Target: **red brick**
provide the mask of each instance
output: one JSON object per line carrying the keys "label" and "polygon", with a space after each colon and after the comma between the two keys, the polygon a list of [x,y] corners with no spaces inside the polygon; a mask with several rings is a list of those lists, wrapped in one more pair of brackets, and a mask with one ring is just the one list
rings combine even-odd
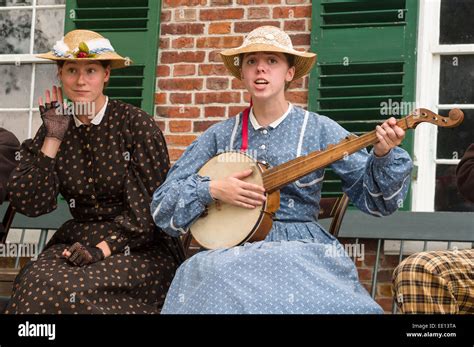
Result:
{"label": "red brick", "polygon": [[208,33],[211,34],[227,34],[231,32],[231,23],[229,22],[220,22],[218,23],[210,23],[209,26]]}
{"label": "red brick", "polygon": [[300,78],[291,82],[289,90],[294,89],[300,89],[304,88],[304,78]]}
{"label": "red brick", "polygon": [[161,24],[161,30],[160,35],[198,35],[204,33],[204,24],[192,23],[193,24],[187,23],[182,23],[178,24]]}
{"label": "red brick", "polygon": [[184,149],[172,148],[168,148],[168,152],[170,157],[170,161],[174,162],[178,160],[184,152],[185,151]]}
{"label": "red brick", "polygon": [[270,8],[266,7],[256,7],[254,8],[249,8],[248,11],[248,19],[262,19],[269,18],[270,16]]}
{"label": "red brick", "polygon": [[166,93],[155,93],[155,98],[154,102],[155,104],[162,105],[167,103],[166,99]]}
{"label": "red brick", "polygon": [[299,92],[287,91],[286,94],[286,98],[287,98],[289,102],[296,104],[306,104],[308,101],[308,92]]}
{"label": "red brick", "polygon": [[285,3],[290,5],[295,4],[311,4],[311,0],[286,0]]}
{"label": "red brick", "polygon": [[225,11],[220,9],[206,9],[200,10],[200,20],[203,21],[221,20],[230,19],[242,19],[244,15],[244,10],[242,9],[235,8],[231,9],[226,9]]}
{"label": "red brick", "polygon": [[166,77],[170,75],[170,67],[165,65],[158,65],[156,69],[156,73],[157,77]]}
{"label": "red brick", "polygon": [[232,90],[238,89],[242,89],[245,90],[245,86],[243,82],[240,80],[236,78],[234,78],[233,77],[231,86]]}
{"label": "red brick", "polygon": [[219,122],[217,121],[196,121],[194,122],[193,123],[193,132],[203,132],[209,128],[211,126]]}
{"label": "red brick", "polygon": [[174,10],[174,21],[177,22],[184,22],[195,21],[197,18],[197,10],[195,9],[186,9],[181,8]]}
{"label": "red brick", "polygon": [[162,79],[158,80],[158,88],[165,90],[177,90],[181,91],[188,90],[201,90],[203,85],[203,79],[201,78],[197,79],[193,78],[175,78],[171,79]]}
{"label": "red brick", "polygon": [[392,298],[376,298],[376,301],[382,308],[386,313],[391,313],[392,310],[393,300]]}
{"label": "red brick", "polygon": [[211,6],[218,6],[233,5],[233,0],[211,0]]}
{"label": "red brick", "polygon": [[205,107],[205,111],[204,113],[205,117],[225,117],[226,115],[225,111],[225,107],[211,106],[209,107]]}
{"label": "red brick", "polygon": [[219,53],[220,53],[221,50],[214,50],[209,52],[208,57],[209,62],[218,62],[222,63],[222,59]]}
{"label": "red brick", "polygon": [[195,93],[195,100],[196,104],[222,103],[226,104],[231,103],[238,103],[241,101],[240,92],[208,92],[204,93]]}
{"label": "red brick", "polygon": [[201,5],[206,5],[207,1],[208,0],[164,0],[163,2],[163,6],[164,8],[171,7],[178,7],[189,6],[189,7]]}
{"label": "red brick", "polygon": [[181,121],[171,121],[169,122],[169,126],[170,132],[190,132],[191,130],[191,121],[183,121],[179,120]]}
{"label": "red brick", "polygon": [[229,85],[229,79],[227,78],[216,78],[208,77],[206,81],[206,88],[212,90],[224,90],[228,89]]}
{"label": "red brick", "polygon": [[198,118],[200,115],[200,109],[197,107],[179,106],[181,107],[169,107],[160,106],[156,107],[156,112],[157,116],[165,118]]}
{"label": "red brick", "polygon": [[273,18],[288,18],[290,19],[295,18],[307,18],[311,17],[311,6],[289,6],[285,7],[275,7],[273,10]]}
{"label": "red brick", "polygon": [[377,280],[379,283],[384,282],[391,282],[393,271],[393,269],[384,269],[380,270],[380,268],[377,274]]}
{"label": "red brick", "polygon": [[196,135],[167,135],[166,137],[167,145],[174,146],[182,146],[186,147],[190,145],[197,137]]}
{"label": "red brick", "polygon": [[236,22],[234,25],[234,32],[239,33],[247,33],[257,28],[258,27],[265,25],[274,26],[280,28],[280,22],[276,21],[252,21],[250,22]]}
{"label": "red brick", "polygon": [[196,70],[195,65],[189,64],[181,64],[179,65],[175,65],[173,71],[173,76],[187,76],[194,75]]}
{"label": "red brick", "polygon": [[160,19],[160,23],[169,22],[171,19],[171,11],[162,10],[161,12]]}
{"label": "red brick", "polygon": [[309,46],[310,44],[310,34],[297,34],[291,35],[290,33],[290,37],[294,46]]}
{"label": "red brick", "polygon": [[303,18],[303,20],[297,20],[285,21],[284,24],[284,31],[305,31],[306,27],[306,22]]}
{"label": "red brick", "polygon": [[168,38],[160,38],[159,41],[159,48],[162,49],[168,49],[170,46],[170,39]]}
{"label": "red brick", "polygon": [[250,93],[246,92],[243,92],[243,99],[246,104],[249,104],[250,102]]}
{"label": "red brick", "polygon": [[170,96],[170,102],[173,104],[191,104],[192,102],[192,94],[188,93],[171,93]]}
{"label": "red brick", "polygon": [[194,38],[190,37],[179,37],[181,38],[174,39],[172,42],[172,48],[177,48],[175,49],[184,48],[193,48],[194,46]]}
{"label": "red brick", "polygon": [[192,62],[199,63],[204,61],[205,56],[205,52],[201,51],[197,52],[162,52],[161,59],[161,63],[171,63],[173,64],[181,62]]}
{"label": "red brick", "polygon": [[394,269],[399,263],[399,255],[384,255],[382,259],[381,266],[383,268],[389,268]]}
{"label": "red brick", "polygon": [[166,131],[166,122],[164,121],[155,121],[155,122],[163,133],[164,132]]}
{"label": "red brick", "polygon": [[228,113],[229,117],[235,116],[236,115],[242,112],[247,106],[229,106],[229,110]]}
{"label": "red brick", "polygon": [[251,5],[268,4],[281,4],[281,0],[237,0],[237,4],[242,5]]}
{"label": "red brick", "polygon": [[243,36],[223,36],[221,37],[208,37],[198,38],[196,44],[196,48],[230,48],[237,47],[241,45],[243,41]]}
{"label": "red brick", "polygon": [[360,281],[370,281],[372,278],[372,270],[370,269],[365,269],[357,268],[357,269],[359,276]]}
{"label": "red brick", "polygon": [[222,64],[200,64],[198,70],[198,74],[201,75],[219,75],[219,76],[227,74],[227,70],[225,66]]}

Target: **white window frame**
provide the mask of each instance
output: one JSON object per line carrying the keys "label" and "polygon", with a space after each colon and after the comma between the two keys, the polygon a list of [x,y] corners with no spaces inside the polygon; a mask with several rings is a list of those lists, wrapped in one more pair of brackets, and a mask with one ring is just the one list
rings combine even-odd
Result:
{"label": "white window frame", "polygon": [[29,106],[25,108],[4,108],[0,107],[0,112],[28,112],[29,117],[28,124],[28,138],[32,138],[33,113],[39,111],[37,107],[34,106],[34,93],[36,70],[36,64],[53,64],[45,59],[38,58],[33,54],[35,38],[36,10],[39,9],[66,9],[66,4],[56,5],[37,5],[37,0],[32,0],[32,5],[28,6],[4,6],[0,7],[0,11],[19,10],[32,10],[31,33],[31,37],[30,41],[29,54],[0,54],[0,63],[5,64],[13,64],[17,65],[28,64],[32,64],[29,102]]}
{"label": "white window frame", "polygon": [[[453,55],[474,54],[474,44],[439,45],[440,10],[441,0],[420,0],[418,32],[416,92],[417,107],[427,108],[437,113],[441,109],[461,108],[466,109],[474,109],[474,104],[439,104],[439,87],[440,63],[442,55]],[[418,126],[415,131],[414,148],[414,164],[417,168],[417,176],[412,185],[412,211],[434,212],[435,200],[436,164],[446,164],[457,165],[461,159],[436,159],[438,128],[434,125],[423,123]]]}

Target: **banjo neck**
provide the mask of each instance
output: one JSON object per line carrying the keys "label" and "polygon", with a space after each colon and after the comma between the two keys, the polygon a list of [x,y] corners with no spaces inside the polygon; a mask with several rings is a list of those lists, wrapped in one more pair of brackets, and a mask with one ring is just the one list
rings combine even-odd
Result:
{"label": "banjo neck", "polygon": [[[305,156],[298,157],[283,164],[271,168],[263,172],[263,185],[267,192],[271,193],[303,177],[316,170],[323,168],[356,152],[366,147],[378,142],[375,129],[359,137],[352,134],[348,136],[339,143],[330,145],[323,151],[314,151]],[[458,109],[454,109],[449,112],[449,117],[444,117],[436,114],[426,109],[421,108],[416,110],[408,116],[397,121],[397,125],[404,130],[414,128],[419,124],[423,122],[428,122],[443,127],[457,127],[463,120],[464,114]]]}

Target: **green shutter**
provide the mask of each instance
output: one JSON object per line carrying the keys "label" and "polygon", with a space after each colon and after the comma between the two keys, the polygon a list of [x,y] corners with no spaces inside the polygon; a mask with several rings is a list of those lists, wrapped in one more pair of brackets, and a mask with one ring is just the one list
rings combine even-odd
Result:
{"label": "green shutter", "polygon": [[[390,116],[381,114],[381,102],[413,102],[415,98],[415,77],[417,21],[418,2],[410,0],[362,0],[313,0],[311,51],[318,53],[318,63],[311,72],[309,84],[309,109],[332,118],[348,130],[359,135],[375,129],[376,125]],[[331,170],[327,170],[322,196],[331,196],[341,194],[341,181]],[[402,147],[413,154],[413,132],[409,131]],[[402,209],[410,210],[410,194]]]}
{"label": "green shutter", "polygon": [[109,0],[67,0],[66,9],[65,32],[77,29],[86,29],[98,32],[108,38],[118,53],[125,57],[129,57],[133,62],[132,66],[122,69],[114,70],[108,87],[104,93],[109,96],[137,106],[152,114],[154,113],[155,76],[158,44],[160,10],[161,6],[160,0],[135,0],[131,1]]}

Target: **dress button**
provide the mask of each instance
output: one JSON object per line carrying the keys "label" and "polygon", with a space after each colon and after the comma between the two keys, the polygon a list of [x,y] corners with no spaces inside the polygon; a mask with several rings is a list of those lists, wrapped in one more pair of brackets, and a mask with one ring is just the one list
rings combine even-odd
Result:
{"label": "dress button", "polygon": [[265,136],[268,132],[265,128],[262,132]]}
{"label": "dress button", "polygon": [[265,145],[261,145],[260,148],[260,149],[265,150],[266,148],[266,146]]}

